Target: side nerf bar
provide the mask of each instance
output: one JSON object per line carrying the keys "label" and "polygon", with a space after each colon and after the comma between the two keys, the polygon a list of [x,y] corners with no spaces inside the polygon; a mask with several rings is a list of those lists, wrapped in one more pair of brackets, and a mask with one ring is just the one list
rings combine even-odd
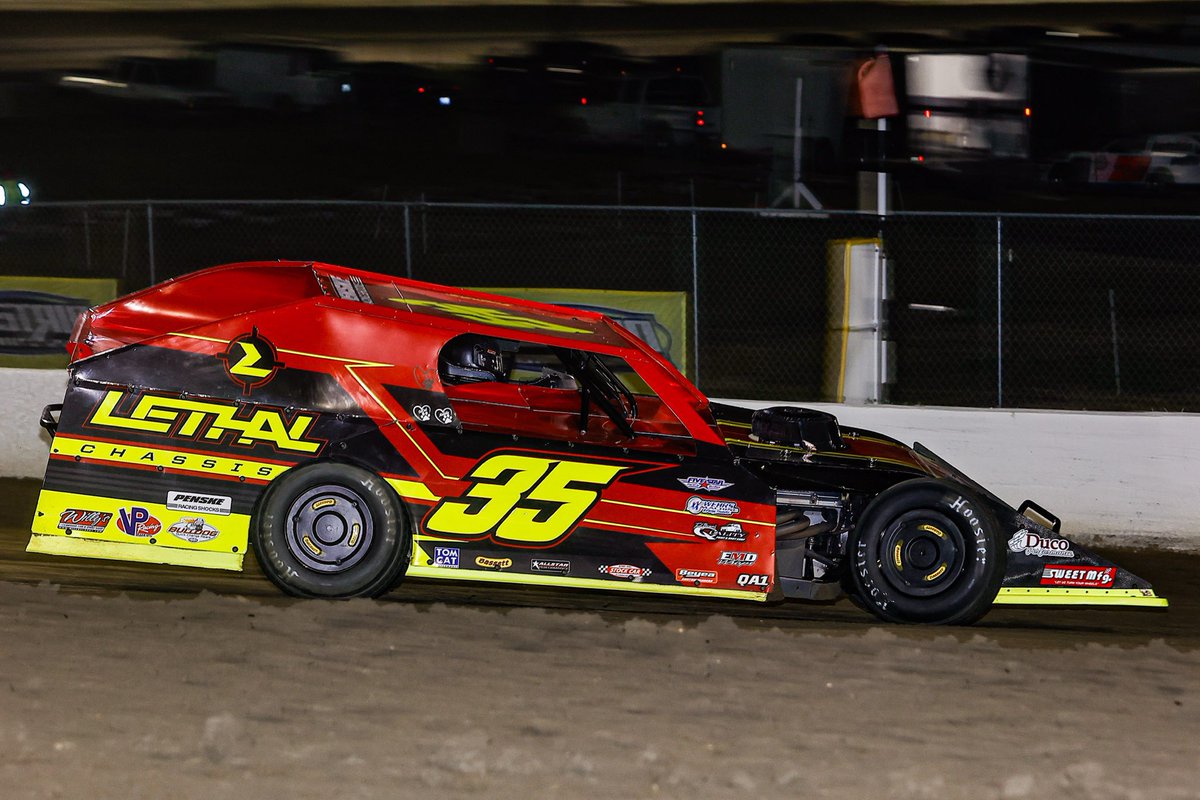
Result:
{"label": "side nerf bar", "polygon": [[62,411],[63,403],[51,404],[44,407],[39,422],[40,426],[49,433],[52,438],[56,435],[58,424],[57,414]]}

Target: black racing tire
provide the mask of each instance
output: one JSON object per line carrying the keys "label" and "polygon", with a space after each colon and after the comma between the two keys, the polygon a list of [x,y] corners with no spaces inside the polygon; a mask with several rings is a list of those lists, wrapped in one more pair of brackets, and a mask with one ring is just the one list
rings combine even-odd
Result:
{"label": "black racing tire", "polygon": [[917,479],[899,483],[878,495],[865,511],[849,543],[851,562],[849,589],[858,602],[882,620],[891,622],[954,625],[974,624],[989,611],[1005,575],[1006,557],[1001,529],[990,509],[972,492],[949,480]]}
{"label": "black racing tire", "polygon": [[377,597],[401,582],[410,551],[410,526],[402,502],[383,478],[360,467],[333,462],[321,462],[294,469],[273,482],[261,502],[252,527],[252,540],[257,558],[270,580],[286,593],[302,597],[336,598]]}

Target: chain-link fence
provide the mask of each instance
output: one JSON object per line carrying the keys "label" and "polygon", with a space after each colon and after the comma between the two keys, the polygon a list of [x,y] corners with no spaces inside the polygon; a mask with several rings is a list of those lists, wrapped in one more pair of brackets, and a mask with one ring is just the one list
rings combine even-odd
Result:
{"label": "chain-link fence", "polygon": [[690,299],[689,370],[709,395],[805,401],[821,400],[833,319],[827,294],[831,242],[881,239],[887,266],[885,325],[892,381],[882,391],[894,403],[965,406],[1200,411],[1200,217],[1128,217],[940,214],[897,214],[884,218],[861,213],[672,208],[298,202],[155,202],[132,204],[52,204],[0,210],[0,275],[115,277],[124,292],[210,265],[247,260],[318,260],[452,285],[681,292]]}

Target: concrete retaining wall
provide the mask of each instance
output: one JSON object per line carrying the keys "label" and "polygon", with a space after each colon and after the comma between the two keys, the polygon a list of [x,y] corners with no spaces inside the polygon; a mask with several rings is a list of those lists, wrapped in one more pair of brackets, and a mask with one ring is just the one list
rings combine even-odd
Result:
{"label": "concrete retaining wall", "polygon": [[[1200,550],[1200,414],[1128,414],[966,409],[895,406],[853,406],[806,404],[836,414],[843,424],[882,432],[906,442],[919,441],[1014,506],[1029,497],[1060,517],[1067,536],[1095,541]],[[58,370],[0,370],[0,454],[0,477],[42,477],[50,440],[37,424],[43,405],[61,401],[65,390],[65,373]],[[744,402],[753,408],[770,404]]]}

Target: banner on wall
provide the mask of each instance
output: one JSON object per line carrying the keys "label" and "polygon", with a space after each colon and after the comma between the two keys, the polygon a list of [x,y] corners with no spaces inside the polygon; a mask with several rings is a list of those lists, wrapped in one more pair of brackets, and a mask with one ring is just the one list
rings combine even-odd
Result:
{"label": "banner on wall", "polygon": [[486,292],[602,313],[629,330],[666,358],[686,376],[691,377],[690,372],[688,317],[688,295],[684,292],[649,292],[614,290],[549,288],[504,288],[479,288]]}
{"label": "banner on wall", "polygon": [[33,276],[0,276],[0,367],[43,368],[63,368],[69,360],[65,348],[79,314],[92,306],[114,299],[117,293],[117,281],[113,279],[80,279]]}

